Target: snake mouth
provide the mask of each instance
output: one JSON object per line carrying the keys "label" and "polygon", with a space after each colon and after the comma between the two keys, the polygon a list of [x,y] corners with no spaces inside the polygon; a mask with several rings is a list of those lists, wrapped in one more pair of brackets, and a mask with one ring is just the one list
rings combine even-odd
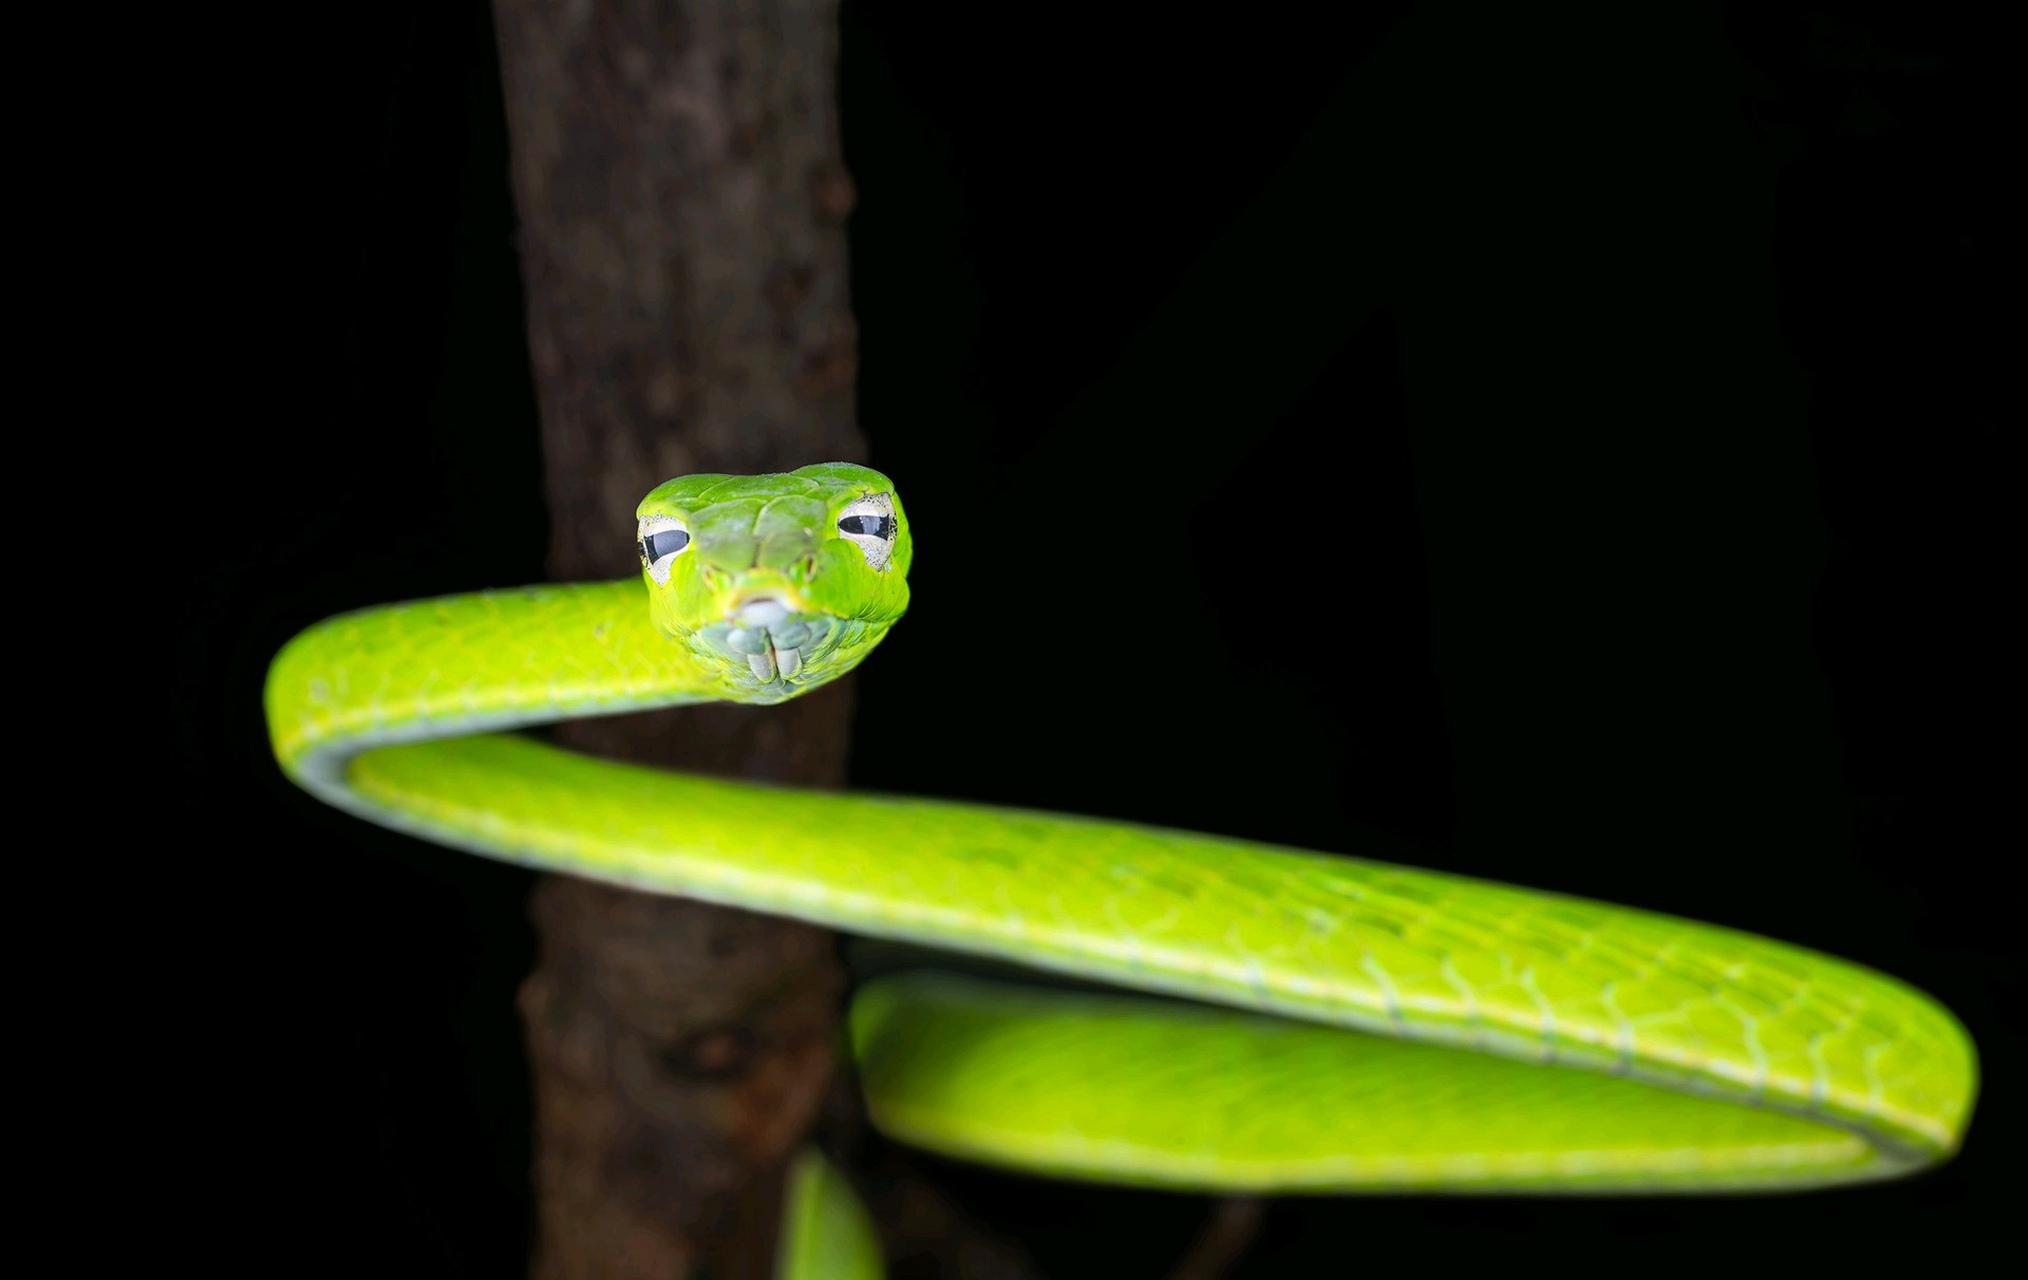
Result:
{"label": "snake mouth", "polygon": [[813,644],[824,628],[821,618],[798,610],[789,600],[777,594],[761,593],[744,598],[730,611],[723,640],[726,647],[744,658],[756,681],[765,686],[794,681],[803,666],[803,649]]}

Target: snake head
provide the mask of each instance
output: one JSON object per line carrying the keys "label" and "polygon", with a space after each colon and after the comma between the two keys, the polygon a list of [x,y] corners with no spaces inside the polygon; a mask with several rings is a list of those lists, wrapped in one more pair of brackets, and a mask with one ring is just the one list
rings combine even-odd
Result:
{"label": "snake head", "polygon": [[637,543],[652,618],[659,630],[686,649],[719,695],[750,701],[777,701],[838,677],[857,664],[906,610],[912,545],[904,511],[889,479],[868,467],[826,462],[787,473],[750,476],[692,474],[658,486],[637,507]]}

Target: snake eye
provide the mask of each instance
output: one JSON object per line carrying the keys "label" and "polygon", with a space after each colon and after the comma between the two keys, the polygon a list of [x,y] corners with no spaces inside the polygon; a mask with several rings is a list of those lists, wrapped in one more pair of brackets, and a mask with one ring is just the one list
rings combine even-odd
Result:
{"label": "snake eye", "polygon": [[869,566],[877,571],[885,571],[891,556],[897,531],[892,499],[886,494],[870,494],[856,500],[846,506],[836,522],[841,536],[857,545],[865,556]]}
{"label": "snake eye", "polygon": [[673,559],[689,547],[691,537],[683,522],[672,517],[657,515],[642,519],[638,529],[637,549],[643,566],[658,585],[667,585]]}

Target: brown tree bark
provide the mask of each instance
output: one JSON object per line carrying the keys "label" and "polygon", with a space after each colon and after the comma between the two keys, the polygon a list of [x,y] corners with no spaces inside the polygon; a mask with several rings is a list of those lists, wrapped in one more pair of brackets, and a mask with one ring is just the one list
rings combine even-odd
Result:
{"label": "brown tree bark", "polygon": [[[835,124],[836,0],[777,0],[773,3],[496,0],[532,358],[542,416],[554,579],[605,578],[633,573],[632,509],[654,482],[693,471],[771,471],[863,454],[853,415],[856,334],[848,306],[843,223],[853,201]],[[532,904],[543,955],[522,991],[536,1104],[537,1277],[759,1277],[769,1274],[783,1166],[823,1102],[832,1071],[843,977],[829,933],[776,919],[551,877]],[[659,765],[827,787],[842,782],[851,691],[843,682],[765,714],[718,707],[571,725],[558,736],[575,749]]]}

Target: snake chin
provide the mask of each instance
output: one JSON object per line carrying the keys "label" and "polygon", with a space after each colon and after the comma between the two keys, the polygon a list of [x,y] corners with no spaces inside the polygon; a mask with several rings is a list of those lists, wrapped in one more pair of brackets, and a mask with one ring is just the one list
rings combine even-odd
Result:
{"label": "snake chin", "polygon": [[794,648],[780,649],[770,646],[764,653],[747,655],[747,661],[757,681],[764,685],[774,683],[778,680],[786,683],[794,680],[802,665],[801,650]]}
{"label": "snake chin", "polygon": [[805,669],[805,658],[822,650],[824,638],[833,634],[837,621],[823,614],[803,611],[800,602],[768,593],[744,598],[721,622],[708,630],[708,638],[742,659],[760,688],[786,696]]}

